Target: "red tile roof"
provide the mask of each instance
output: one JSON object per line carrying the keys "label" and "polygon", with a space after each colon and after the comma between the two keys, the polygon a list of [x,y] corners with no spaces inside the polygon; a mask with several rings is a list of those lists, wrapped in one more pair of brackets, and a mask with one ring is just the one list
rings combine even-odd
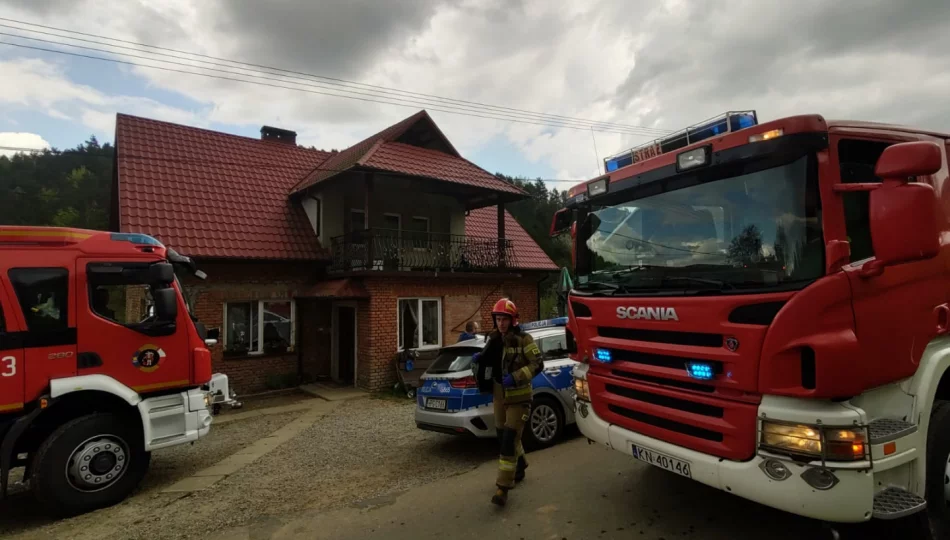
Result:
{"label": "red tile roof", "polygon": [[[521,189],[499,179],[493,175],[461,157],[444,136],[424,110],[332,156],[290,190],[296,193],[357,166],[400,174],[408,174],[446,181],[514,195],[525,195]],[[451,154],[395,141],[420,122],[450,148]]]}
{"label": "red tile roof", "polygon": [[[505,236],[512,240],[515,256],[515,260],[511,267],[524,270],[546,270],[557,271],[558,267],[521,226],[513,216],[506,211],[505,228]],[[465,232],[467,236],[497,238],[498,234],[497,219],[497,207],[488,207],[470,211],[465,223]]]}
{"label": "red tile roof", "polygon": [[300,296],[310,298],[339,298],[343,299],[362,298],[368,298],[369,294],[361,282],[347,278],[334,280],[323,281],[316,284]]}
{"label": "red tile roof", "polygon": [[329,256],[317,240],[301,206],[288,200],[287,191],[301,178],[326,159],[329,153],[280,142],[267,141],[119,114],[116,123],[116,144],[118,155],[118,213],[120,230],[151,234],[167,245],[189,256],[261,259],[315,259]]}
{"label": "red tile roof", "polygon": [[[120,231],[147,233],[188,256],[213,258],[311,260],[329,257],[328,251],[321,247],[299,202],[291,201],[288,193],[301,178],[312,178],[314,169],[340,166],[358,154],[366,167],[433,178],[514,193],[523,193],[459,156],[384,139],[394,138],[428,116],[424,110],[362,142],[335,155],[286,143],[262,140],[119,114],[116,125],[118,181],[118,222]],[[528,270],[557,270],[554,264],[511,215],[506,215],[506,235],[513,240],[516,254],[512,268]],[[497,238],[497,207],[474,209],[466,219],[466,235]],[[328,289],[313,290],[311,296],[361,294],[344,280]]]}

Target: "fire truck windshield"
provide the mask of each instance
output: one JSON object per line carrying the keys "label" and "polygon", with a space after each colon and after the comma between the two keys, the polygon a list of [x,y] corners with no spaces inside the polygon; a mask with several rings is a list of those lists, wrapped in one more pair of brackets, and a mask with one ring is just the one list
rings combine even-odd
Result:
{"label": "fire truck windshield", "polygon": [[579,228],[578,242],[585,242],[589,259],[588,274],[578,276],[577,290],[601,294],[636,294],[651,291],[677,290],[684,294],[801,287],[824,274],[824,258],[817,179],[812,156],[804,156],[788,164],[707,181],[682,188],[609,206],[593,206],[587,216],[587,225]]}

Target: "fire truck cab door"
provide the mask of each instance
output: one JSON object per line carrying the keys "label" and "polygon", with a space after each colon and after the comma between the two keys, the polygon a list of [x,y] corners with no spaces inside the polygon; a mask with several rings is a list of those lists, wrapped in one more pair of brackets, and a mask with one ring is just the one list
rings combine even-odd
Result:
{"label": "fire truck cab door", "polygon": [[25,362],[22,338],[23,333],[19,331],[20,322],[16,320],[14,306],[11,302],[6,290],[4,282],[0,281],[0,415],[6,414],[20,410],[24,407],[25,379]]}
{"label": "fire truck cab door", "polygon": [[171,323],[159,320],[152,293],[158,289],[174,286],[172,284],[155,282],[148,268],[155,263],[104,259],[78,259],[77,264],[77,317],[79,332],[78,349],[79,375],[102,374],[108,375],[140,394],[189,385],[191,378],[190,352],[187,328],[190,323],[186,310],[180,306],[175,320]]}

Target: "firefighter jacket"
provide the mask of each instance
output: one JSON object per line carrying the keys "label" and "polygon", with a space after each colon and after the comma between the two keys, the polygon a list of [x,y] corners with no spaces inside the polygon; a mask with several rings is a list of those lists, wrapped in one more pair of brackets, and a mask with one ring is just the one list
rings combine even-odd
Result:
{"label": "firefighter jacket", "polygon": [[491,375],[482,373],[480,378],[488,376],[500,383],[506,375],[511,374],[515,382],[513,387],[505,389],[505,401],[508,405],[530,401],[532,392],[531,381],[543,368],[540,350],[531,336],[516,326],[503,337],[496,329],[489,335],[483,354],[485,364],[493,367]]}

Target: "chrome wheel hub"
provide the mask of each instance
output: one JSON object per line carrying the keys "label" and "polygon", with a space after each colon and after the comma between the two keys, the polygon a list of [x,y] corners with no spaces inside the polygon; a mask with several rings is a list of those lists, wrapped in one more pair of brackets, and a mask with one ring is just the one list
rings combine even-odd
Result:
{"label": "chrome wheel hub", "polygon": [[112,484],[122,477],[128,466],[128,453],[126,443],[120,438],[110,435],[90,438],[81,444],[72,452],[66,466],[66,477],[70,484],[75,488],[82,491],[92,492],[104,489]]}
{"label": "chrome wheel hub", "polygon": [[556,413],[550,405],[544,404],[540,404],[533,407],[531,415],[530,426],[532,432],[537,440],[544,443],[552,442],[557,432],[558,422]]}

